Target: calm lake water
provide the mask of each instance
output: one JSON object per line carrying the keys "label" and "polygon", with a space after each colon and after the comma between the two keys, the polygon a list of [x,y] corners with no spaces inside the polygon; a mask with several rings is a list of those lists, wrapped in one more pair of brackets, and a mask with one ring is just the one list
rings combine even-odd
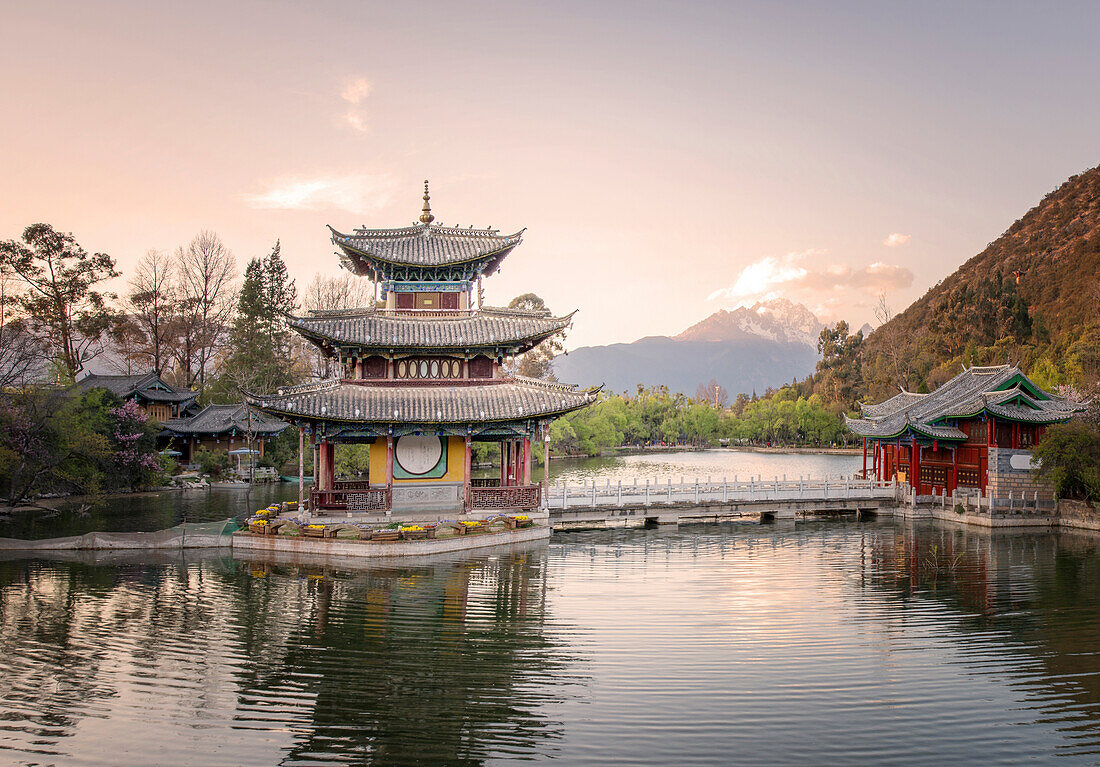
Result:
{"label": "calm lake water", "polygon": [[[113,498],[89,509],[64,508],[56,513],[28,513],[0,519],[0,537],[36,539],[82,534],[93,531],[126,532],[159,530],[185,522],[206,522],[241,516],[274,502],[297,499],[297,483],[277,483],[257,486],[248,493],[241,489],[220,489],[177,491]],[[550,480],[632,482],[634,478],[660,481],[712,477],[717,480],[722,477],[747,479],[751,476],[776,477],[839,477],[852,474],[861,467],[861,455],[776,454],[722,450],[699,451],[571,460],[552,460]],[[484,470],[478,473],[483,476],[497,476],[500,470]],[[535,482],[542,479],[540,468],[534,474]]]}
{"label": "calm lake water", "polygon": [[1019,764],[1026,761],[1072,765],[1100,763],[1100,555],[1097,538],[1063,534],[990,534],[882,521],[710,526],[559,534],[526,550],[354,570],[225,557],[101,563],[35,560],[0,562],[0,763],[99,765],[503,764],[529,759],[575,765]]}

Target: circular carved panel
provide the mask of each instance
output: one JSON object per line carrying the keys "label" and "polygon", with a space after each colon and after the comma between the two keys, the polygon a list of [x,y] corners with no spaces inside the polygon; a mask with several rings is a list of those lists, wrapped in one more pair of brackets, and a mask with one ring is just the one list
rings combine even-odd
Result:
{"label": "circular carved panel", "polygon": [[421,475],[430,472],[437,464],[442,456],[443,444],[439,437],[422,435],[409,435],[398,438],[394,451],[395,459],[403,470],[410,474]]}

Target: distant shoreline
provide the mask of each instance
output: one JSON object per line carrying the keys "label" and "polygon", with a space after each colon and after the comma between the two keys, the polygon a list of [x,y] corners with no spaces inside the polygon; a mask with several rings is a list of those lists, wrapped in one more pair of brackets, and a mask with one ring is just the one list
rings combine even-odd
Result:
{"label": "distant shoreline", "polygon": [[828,455],[861,455],[861,448],[800,447],[796,446],[788,447],[742,446],[732,446],[727,448],[718,448],[716,449],[737,452],[776,453],[794,453]]}
{"label": "distant shoreline", "polygon": [[861,455],[861,448],[856,447],[850,448],[795,446],[774,446],[739,445],[726,447],[664,446],[654,446],[648,447],[626,446],[613,448],[599,456],[575,455],[553,456],[553,460],[580,460],[596,457],[610,457],[632,455],[665,454],[670,453],[718,451],[782,454],[833,455],[856,456]]}

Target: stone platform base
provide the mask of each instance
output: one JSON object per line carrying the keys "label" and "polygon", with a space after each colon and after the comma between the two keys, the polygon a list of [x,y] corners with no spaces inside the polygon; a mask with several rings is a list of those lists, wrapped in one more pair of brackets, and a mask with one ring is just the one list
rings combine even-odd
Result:
{"label": "stone platform base", "polygon": [[[503,513],[512,514],[522,514],[529,517],[536,525],[548,524],[549,514],[545,509],[525,510],[495,510],[460,512],[440,510],[426,511],[409,511],[395,510],[391,512],[367,512],[349,513],[319,509],[310,514],[308,521],[318,523],[345,524],[357,523],[380,524],[398,523],[407,524],[431,523],[447,520],[482,520],[498,516]],[[298,517],[294,512],[284,516]]]}
{"label": "stone platform base", "polygon": [[441,539],[429,539],[417,541],[377,542],[339,539],[321,539],[296,536],[265,536],[239,531],[233,534],[232,547],[234,552],[271,552],[295,554],[307,554],[314,559],[387,559],[413,557],[518,544],[550,538],[550,526],[537,526],[529,528],[473,535],[464,535]]}

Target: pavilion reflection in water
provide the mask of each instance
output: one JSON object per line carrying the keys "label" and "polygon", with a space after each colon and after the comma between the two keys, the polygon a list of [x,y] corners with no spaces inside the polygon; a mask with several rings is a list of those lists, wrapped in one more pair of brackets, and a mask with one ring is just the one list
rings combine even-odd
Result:
{"label": "pavilion reflection in water", "polygon": [[[249,602],[260,610],[246,622],[256,625],[282,625],[286,634],[273,642],[257,637],[246,649],[256,663],[240,672],[238,722],[264,724],[271,717],[267,706],[250,704],[296,687],[313,698],[307,727],[295,727],[295,742],[286,756],[290,762],[323,752],[327,758],[366,758],[399,763],[476,764],[495,752],[546,753],[548,738],[560,736],[560,726],[537,713],[565,683],[566,662],[545,639],[546,546],[537,546],[501,556],[351,570],[311,564],[254,559],[243,562],[255,586],[268,591],[268,598]],[[297,606],[293,621],[284,621],[287,604]]]}
{"label": "pavilion reflection in water", "polygon": [[[1,651],[5,658],[41,657],[42,664],[0,662],[14,705],[6,725],[17,746],[41,755],[66,756],[89,723],[110,721],[109,711],[137,680],[115,675],[125,663],[138,663],[143,678],[174,679],[187,667],[205,691],[191,695],[175,690],[212,730],[203,741],[255,755],[259,735],[269,748],[277,742],[281,761],[478,764],[495,754],[547,754],[562,728],[544,712],[564,695],[574,661],[546,638],[546,546],[542,545],[495,555],[356,569],[267,560],[220,560],[164,566],[93,566],[69,562],[0,562]],[[175,746],[171,727],[161,726],[139,734],[170,750]],[[142,748],[135,739],[126,750]]]}
{"label": "pavilion reflection in water", "polygon": [[934,599],[948,608],[943,618],[952,628],[991,645],[990,649],[1000,657],[1018,650],[1036,659],[1039,674],[1022,674],[1018,682],[1025,696],[1071,738],[1075,752],[1087,754],[1100,753],[1100,640],[1100,626],[1094,618],[1100,611],[1100,541],[1095,534],[1075,531],[1052,532],[1019,530],[992,533],[962,526],[944,526],[922,522],[867,530],[864,538],[862,575],[865,587],[887,589],[909,600]]}

